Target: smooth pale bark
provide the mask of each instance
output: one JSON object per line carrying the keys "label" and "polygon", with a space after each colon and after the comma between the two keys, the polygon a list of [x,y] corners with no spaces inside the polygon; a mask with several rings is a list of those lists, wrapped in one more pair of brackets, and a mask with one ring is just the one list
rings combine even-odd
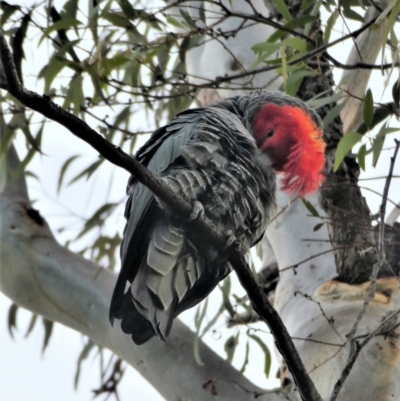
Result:
{"label": "smooth pale bark", "polygon": [[[332,252],[310,259],[296,268],[284,269],[330,249],[329,236],[325,226],[315,232],[313,227],[320,222],[318,218],[307,216],[308,212],[299,199],[290,204],[285,210],[267,230],[267,237],[273,248],[281,271],[280,279],[275,296],[275,305],[290,333],[295,340],[296,346],[308,371],[323,399],[328,400],[334,386],[347,363],[350,350],[350,344],[343,346],[368,293],[368,284],[360,285],[352,285],[331,281],[337,274]],[[399,338],[400,330],[398,327],[390,336],[380,335],[372,339],[361,352],[340,394],[339,399],[345,401],[356,399],[368,401],[390,401],[400,399],[400,345]],[[378,291],[361,321],[357,333],[358,335],[367,334],[375,330],[383,319],[400,308],[400,286],[398,278],[378,279]],[[313,196],[308,199],[322,216],[324,211],[319,207],[317,196]],[[289,200],[281,193],[278,197],[278,204],[283,207],[287,206]],[[394,318],[383,327],[383,331],[395,326],[398,320]],[[318,241],[306,241],[312,239]]]}
{"label": "smooth pale bark", "polygon": [[[276,29],[264,24],[256,23],[249,21],[241,28],[245,19],[233,16],[222,20],[224,11],[216,4],[204,1],[190,1],[178,6],[171,7],[168,12],[185,26],[185,21],[178,10],[182,9],[189,14],[199,28],[211,25],[217,34],[219,29],[230,34],[226,37],[222,35],[212,41],[208,35],[195,46],[188,50],[185,57],[188,79],[191,83],[200,85],[209,83],[219,77],[250,71],[254,68],[257,58],[252,48],[254,44],[266,41]],[[258,88],[262,88],[270,90],[278,90],[282,82],[282,78],[273,71],[247,76],[228,83],[219,85],[217,89],[202,89],[197,95],[196,100],[203,105],[209,104],[219,99],[239,95]],[[242,0],[221,0],[221,4],[229,10],[238,14],[253,14],[252,7],[264,17],[268,17],[269,13],[263,1],[257,0],[250,3]],[[200,10],[203,6],[205,21],[202,21]],[[187,33],[185,29],[174,28],[176,32]],[[166,4],[176,4],[176,0],[167,0]],[[220,23],[215,23],[221,19]]]}
{"label": "smooth pale bark", "polygon": [[[174,325],[170,340],[165,344],[155,339],[142,346],[135,346],[130,337],[122,333],[118,324],[111,328],[108,318],[108,309],[112,291],[117,275],[72,252],[58,244],[45,221],[40,225],[27,214],[27,210],[31,210],[23,177],[15,181],[6,181],[4,175],[0,203],[1,291],[17,304],[29,310],[74,329],[114,352],[142,374],[168,400],[224,400],[228,401],[241,400],[253,400],[255,395],[260,395],[257,399],[265,401],[285,401],[289,397],[278,391],[265,391],[254,385],[228,363],[205,345],[201,344],[200,351],[204,366],[198,365],[193,356],[193,341],[194,335],[184,324],[177,320]],[[18,162],[14,148],[10,148],[8,166],[14,169]],[[214,380],[216,395],[211,395],[209,386],[203,389],[203,384]]]}

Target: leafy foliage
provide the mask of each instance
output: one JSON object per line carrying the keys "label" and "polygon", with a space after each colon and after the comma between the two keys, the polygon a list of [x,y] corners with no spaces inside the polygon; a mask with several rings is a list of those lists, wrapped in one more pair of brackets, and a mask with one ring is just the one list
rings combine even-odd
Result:
{"label": "leafy foliage", "polygon": [[[282,90],[294,96],[307,78],[317,78],[325,73],[322,56],[326,57],[335,43],[342,40],[337,34],[339,23],[346,22],[366,23],[366,2],[328,0],[324,2],[302,1],[300,13],[295,12],[284,0],[272,0],[277,14],[270,18],[251,12],[235,15],[235,8],[219,1],[205,1],[195,10],[174,7],[160,2],[143,3],[124,0],[85,1],[81,0],[67,0],[60,8],[51,1],[29,7],[2,2],[2,24],[11,44],[19,77],[26,85],[44,93],[51,100],[86,120],[116,146],[133,152],[141,140],[140,135],[152,131],[180,111],[190,106],[200,91],[258,89],[250,83],[259,75],[269,71],[280,79]],[[344,134],[337,147],[334,170],[339,169],[344,158],[359,144],[355,157],[363,170],[367,169],[366,156],[372,153],[372,166],[376,166],[384,146],[386,136],[398,131],[391,125],[393,114],[398,113],[400,94],[399,78],[392,88],[393,107],[378,102],[379,96],[370,87],[362,100],[363,124],[356,130]],[[107,198],[94,211],[78,217],[79,222],[73,230],[66,226],[58,228],[59,233],[70,231],[66,244],[104,266],[114,269],[117,265],[121,233],[115,225],[106,229],[107,221],[119,221],[123,210],[122,199],[110,202]],[[202,80],[188,72],[187,55],[210,42],[226,43],[252,24],[273,25],[274,31],[258,43],[249,44],[254,53],[254,62],[245,66],[234,57],[229,61],[235,66],[228,77],[218,75]],[[2,115],[6,128],[0,145],[0,158],[14,137],[24,138],[25,151],[17,175],[27,171],[33,158],[45,155],[43,148],[49,135],[57,135],[55,127],[23,107],[14,99],[2,92],[0,96]],[[111,188],[104,180],[105,164],[101,158],[86,159],[81,148],[63,159],[56,184],[58,193],[76,187],[76,183],[99,181],[104,188]],[[222,302],[214,315],[208,321],[207,300],[197,312],[195,318],[196,340],[193,353],[200,365],[199,340],[218,322],[234,318],[239,307],[251,312],[251,305],[236,295],[228,278],[220,288]],[[382,41],[383,53],[392,65],[387,71],[388,79],[396,70],[395,62],[399,55],[399,41],[396,35],[400,3],[392,0],[368,29],[386,24]],[[337,120],[346,104],[347,93],[338,87],[335,94],[318,93],[309,100],[310,107],[320,109],[337,102],[325,115],[323,122],[325,128]],[[269,375],[271,367],[271,352],[259,336],[246,332],[246,349],[241,371],[245,370],[249,360],[249,348],[256,343],[265,355],[264,374]],[[233,361],[242,331],[238,329],[226,339],[224,348],[228,361]],[[77,387],[82,363],[93,349],[102,350],[87,340],[78,359],[75,383]],[[328,12],[321,41],[316,40],[312,28],[319,20],[320,12]],[[11,336],[16,328],[17,306],[10,307],[8,325]],[[229,15],[242,21],[235,30],[225,30],[223,24]],[[45,329],[44,350],[51,336],[53,324],[43,319]],[[311,203],[304,201],[304,205],[314,217],[321,217]],[[37,48],[39,54],[34,68],[30,60],[32,50]],[[31,334],[37,318],[34,314],[26,334]],[[325,223],[317,223],[313,231],[318,231]],[[209,63],[219,63],[217,57]],[[60,143],[69,139],[59,137]],[[84,238],[92,238],[82,245]],[[47,58],[38,60],[45,53]]]}

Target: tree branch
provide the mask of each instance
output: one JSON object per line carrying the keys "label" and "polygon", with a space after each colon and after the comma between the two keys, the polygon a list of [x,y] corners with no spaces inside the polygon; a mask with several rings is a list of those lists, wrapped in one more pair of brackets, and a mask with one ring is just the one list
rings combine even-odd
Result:
{"label": "tree branch", "polygon": [[[26,106],[63,125],[75,135],[89,144],[111,163],[123,168],[135,176],[142,184],[147,186],[153,193],[169,206],[173,212],[189,216],[192,210],[191,204],[178,197],[169,186],[159,179],[133,158],[107,141],[82,120],[64,110],[47,98],[26,89],[20,84],[14,65],[12,55],[1,31],[0,37],[1,43],[1,55],[7,82],[7,91]],[[255,281],[250,269],[238,249],[234,247],[229,249],[228,259],[239,278],[242,285],[249,295],[254,308],[271,330],[278,348],[284,357],[293,376],[302,399],[306,401],[320,401],[321,399],[303,364],[287,330],[275,309],[269,301],[260,287]],[[194,221],[192,225],[206,240],[222,249],[225,245],[224,237],[217,232],[212,222],[203,217]]]}
{"label": "tree branch", "polygon": [[[178,318],[174,323],[170,338],[166,344],[154,339],[141,346],[135,346],[130,337],[122,332],[118,325],[112,327],[108,320],[108,311],[110,299],[116,280],[116,274],[74,253],[57,243],[44,219],[32,219],[32,209],[27,194],[24,174],[15,179],[9,179],[20,164],[15,150],[12,145],[7,152],[7,171],[10,173],[0,193],[0,217],[1,275],[0,288],[3,293],[19,305],[47,318],[67,326],[91,338],[95,343],[107,348],[126,361],[154,386],[165,399],[169,401],[192,399],[195,394],[196,401],[210,401],[210,392],[203,388],[203,384],[213,379],[218,395],[212,400],[221,401],[251,401],[256,398],[262,401],[287,401],[287,395],[279,390],[266,391],[254,385],[230,364],[201,342],[199,351],[205,365],[201,366],[196,362],[193,353],[194,334]],[[4,123],[0,128],[0,133],[4,131]]]}

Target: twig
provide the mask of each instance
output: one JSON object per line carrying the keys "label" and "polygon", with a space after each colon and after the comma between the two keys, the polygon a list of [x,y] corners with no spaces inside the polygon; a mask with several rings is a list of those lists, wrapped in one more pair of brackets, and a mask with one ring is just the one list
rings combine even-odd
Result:
{"label": "twig", "polygon": [[[13,58],[2,31],[0,31],[0,38],[1,54],[5,75],[7,79],[7,91],[26,106],[61,124],[78,137],[88,143],[106,159],[116,165],[123,168],[135,176],[141,183],[147,187],[175,213],[188,217],[192,211],[192,205],[180,197],[164,182],[137,161],[122,150],[110,143],[83,121],[72,114],[64,110],[49,99],[26,89],[21,85],[14,65]],[[317,391],[307,372],[288,332],[277,312],[267,298],[262,289],[256,282],[252,273],[243,256],[237,247],[233,246],[228,249],[228,259],[236,273],[244,289],[248,293],[254,308],[268,326],[274,337],[276,345],[284,358],[293,377],[301,397],[305,401],[322,401],[321,397]],[[215,229],[215,225],[204,216],[200,217],[192,222],[193,228],[208,241],[221,249],[226,245],[224,237]]]}
{"label": "twig", "polygon": [[[400,314],[400,310],[397,310],[390,315],[381,322],[374,331],[367,335],[365,339],[361,344],[353,340],[355,343],[355,349],[350,356],[348,361],[345,367],[342,372],[341,376],[335,385],[330,399],[329,401],[335,401],[339,394],[345,381],[350,373],[351,370],[361,351],[369,342],[373,337],[380,333],[381,329],[393,318]],[[396,326],[391,330],[395,329]]]}
{"label": "twig", "polygon": [[[350,332],[346,336],[352,344],[354,344],[355,348],[351,353],[347,364],[342,372],[341,376],[335,385],[331,396],[330,401],[335,401],[339,394],[345,381],[349,375],[352,368],[361,350],[381,328],[375,330],[360,344],[354,340],[354,337],[360,322],[376,292],[376,283],[379,271],[384,263],[385,259],[384,232],[385,228],[385,218],[387,199],[394,168],[394,166],[400,146],[400,141],[394,139],[396,145],[393,156],[391,158],[390,166],[383,193],[382,202],[380,208],[380,227],[378,243],[378,249],[379,257],[377,262],[374,266],[370,279],[371,283],[369,292]],[[400,312],[400,311],[396,311],[391,318]],[[390,318],[383,320],[386,321]]]}

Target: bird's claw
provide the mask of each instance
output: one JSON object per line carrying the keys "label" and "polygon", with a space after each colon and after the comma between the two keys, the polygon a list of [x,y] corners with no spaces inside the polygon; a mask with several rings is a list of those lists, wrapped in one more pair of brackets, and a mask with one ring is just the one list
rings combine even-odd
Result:
{"label": "bird's claw", "polygon": [[232,231],[230,230],[229,230],[224,233],[225,241],[225,245],[223,249],[223,251],[227,251],[233,244],[237,242],[237,240],[235,236],[234,236]]}
{"label": "bird's claw", "polygon": [[192,211],[189,217],[189,220],[192,221],[204,215],[204,208],[202,204],[198,201],[194,201]]}

